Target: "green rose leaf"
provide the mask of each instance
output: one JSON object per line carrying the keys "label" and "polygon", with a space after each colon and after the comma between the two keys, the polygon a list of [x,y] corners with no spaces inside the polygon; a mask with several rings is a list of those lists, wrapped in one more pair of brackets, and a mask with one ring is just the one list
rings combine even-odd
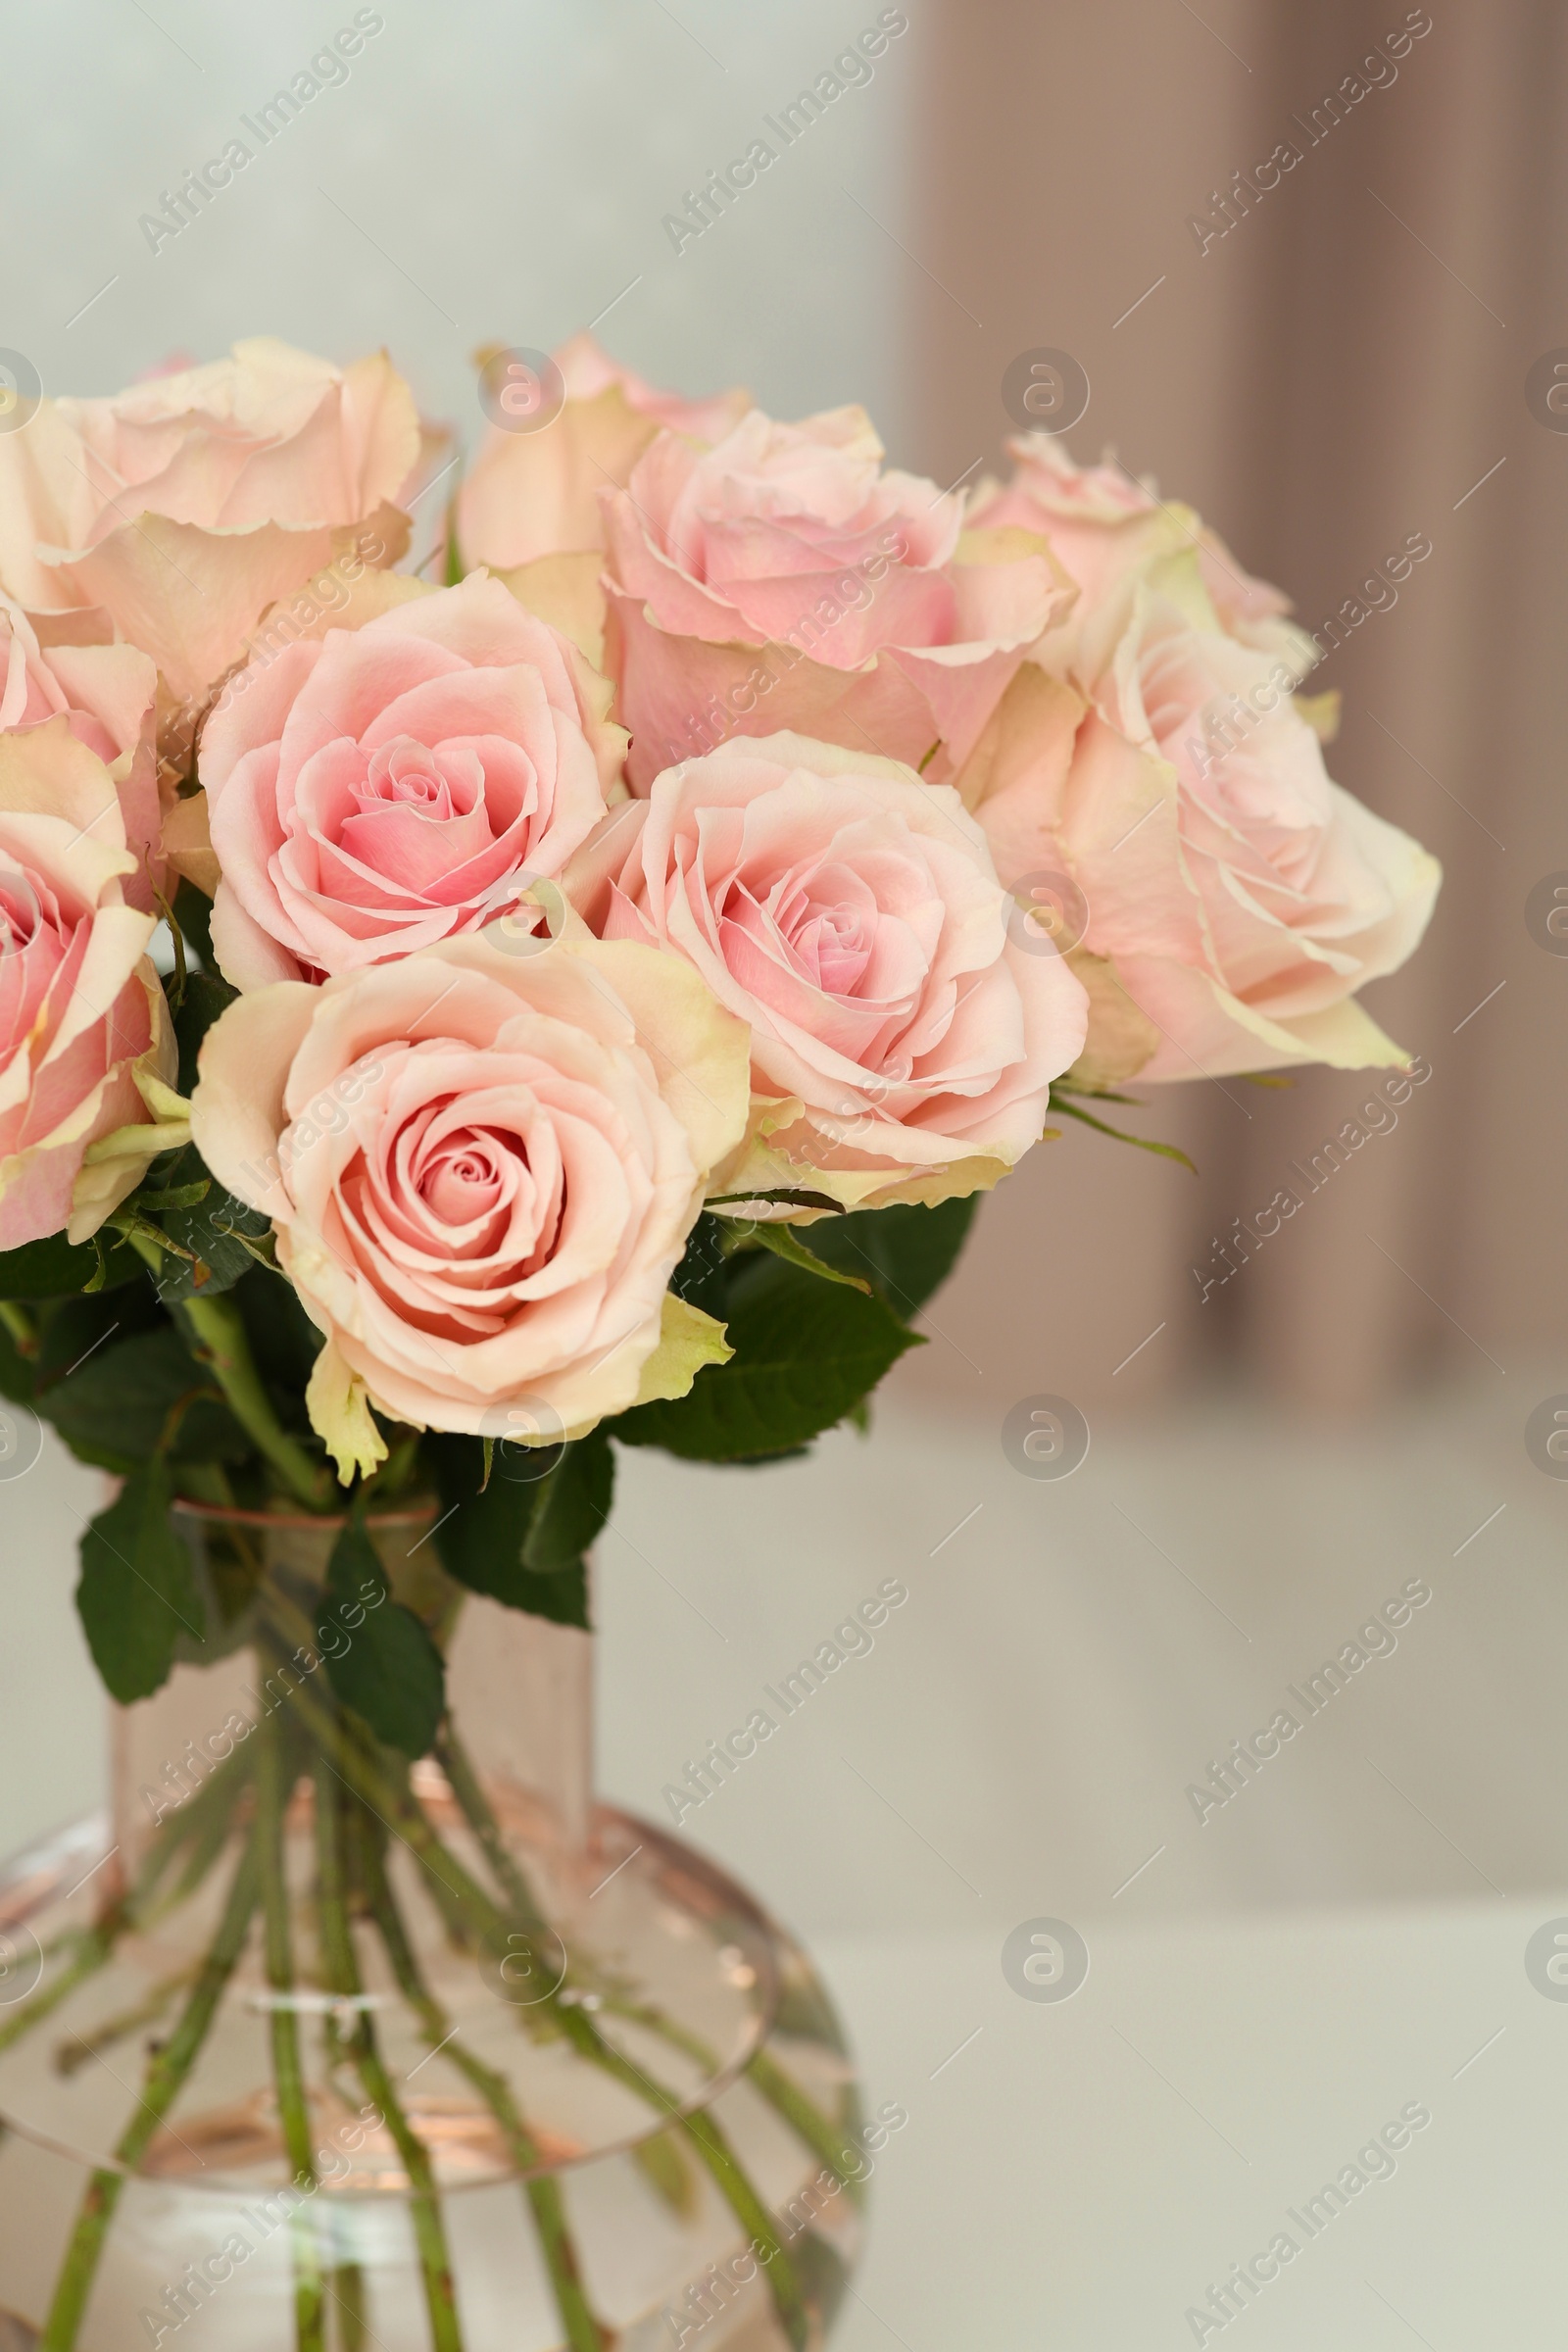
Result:
{"label": "green rose leaf", "polygon": [[445,1707],[444,1663],[425,1626],[411,1611],[393,1600],[381,1562],[362,1523],[351,1519],[334,1544],[322,1593],[317,1636],[334,1693],[343,1705],[359,1715],[381,1741],[414,1758],[425,1754],[431,1746]]}
{"label": "green rose leaf", "polygon": [[[9,1300],[46,1299],[82,1292],[99,1271],[99,1251],[91,1243],[74,1247],[60,1234],[0,1254],[0,1298]],[[107,1270],[106,1287],[113,1288],[128,1282],[146,1270],[134,1251],[110,1232],[101,1236]]]}
{"label": "green rose leaf", "polygon": [[197,1054],[208,1030],[239,993],[212,972],[198,971],[188,973],[184,997],[172,1018],[179,1054],[177,1091],[188,1099],[197,1081]]}
{"label": "green rose leaf", "polygon": [[168,1255],[156,1282],[157,1295],[167,1305],[193,1297],[211,1297],[230,1289],[258,1263],[253,1250],[268,1245],[271,1232],[271,1220],[232,1196],[212,1180],[193,1146],[183,1150],[167,1181],[172,1190],[205,1179],[208,1189],[200,1201],[157,1210],[157,1219],[166,1233],[191,1256]]}
{"label": "green rose leaf", "polygon": [[586,1569],[581,1554],[608,1513],[612,1473],[608,1445],[596,1438],[559,1448],[538,1448],[538,1476],[529,1453],[519,1446],[497,1446],[486,1485],[483,1444],[478,1438],[444,1435],[426,1441],[443,1514],[433,1536],[446,1572],[467,1589],[554,1623],[589,1627]]}
{"label": "green rose leaf", "polygon": [[[614,1469],[612,1452],[606,1436],[600,1431],[565,1446],[555,1468],[539,1483],[536,1505],[523,1547],[523,1565],[544,1579],[564,1577],[580,1570],[583,1558],[609,1519],[612,1498]],[[586,1623],[586,1617],[566,1616],[559,1622]]]}
{"label": "green rose leaf", "polygon": [[186,1547],[171,1520],[172,1486],[167,1465],[158,1459],[128,1478],[118,1499],[90,1523],[80,1543],[81,1574],[75,1600],[96,1668],[112,1695],[123,1705],[150,1695],[166,1683],[182,1634],[199,1642],[203,1615]]}
{"label": "green rose leaf", "polygon": [[798,1447],[846,1417],[908,1348],[921,1344],[881,1298],[826,1283],[775,1257],[759,1258],[733,1286],[727,1336],[736,1352],[728,1363],[700,1371],[687,1397],[635,1407],[611,1424],[614,1436],[626,1444],[657,1446],[690,1460],[737,1461],[772,1455]]}
{"label": "green rose leaf", "polygon": [[[188,956],[192,956],[211,970],[215,963],[210,934],[213,906],[207,895],[182,876],[175,890],[172,911],[185,940]],[[189,999],[189,977],[187,983],[187,1003]]]}
{"label": "green rose leaf", "polygon": [[51,1422],[77,1458],[126,1475],[146,1465],[163,1447],[173,1408],[190,1398],[173,1434],[172,1450],[184,1458],[240,1462],[250,1454],[250,1445],[209,1378],[170,1325],[98,1345],[77,1368],[36,1396],[36,1409]]}
{"label": "green rose leaf", "polygon": [[804,1238],[810,1250],[835,1268],[863,1277],[899,1315],[907,1318],[933,1295],[950,1274],[964,1245],[980,1196],[969,1196],[930,1207],[911,1203],[855,1212],[838,1219],[821,1218],[805,1230]]}

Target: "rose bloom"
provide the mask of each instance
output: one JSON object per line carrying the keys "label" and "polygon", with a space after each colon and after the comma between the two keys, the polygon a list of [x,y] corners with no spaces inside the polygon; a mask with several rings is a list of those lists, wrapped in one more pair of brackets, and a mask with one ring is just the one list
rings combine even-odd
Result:
{"label": "rose bloom", "polygon": [[664,1294],[701,1207],[708,1171],[739,1143],[747,1117],[747,1036],[679,959],[634,946],[560,941],[538,955],[506,956],[482,940],[461,938],[400,962],[350,973],[317,988],[286,982],[236,1000],[206,1036],[191,1117],[196,1146],[219,1181],[274,1220],[279,1260],[326,1342],[307,1397],[314,1423],[341,1463],[373,1461],[382,1446],[363,1403],[418,1426],[532,1441],[579,1433],[641,1399],[684,1394],[698,1365],[725,1355],[720,1327]]}
{"label": "rose bloom", "polygon": [[942,1200],[993,1185],[1043,1134],[1051,1081],[1073,1061],[1085,1039],[1085,994],[1061,958],[1020,948],[983,836],[950,788],[926,786],[906,766],[784,734],[731,743],[657,777],[648,798],[616,808],[568,871],[565,890],[592,929],[606,938],[650,941],[688,959],[722,1004],[751,1024],[755,1119],[747,1152],[715,1180],[725,1196],[806,1190],[855,1206]]}
{"label": "rose bloom", "polygon": [[985,484],[976,496],[975,526],[1022,529],[1042,536],[1080,592],[1072,617],[1075,626],[1090,626],[1111,593],[1129,577],[1169,557],[1183,558],[1196,544],[1204,588],[1214,617],[1227,635],[1289,660],[1298,676],[1303,676],[1319,657],[1310,637],[1288,620],[1291,603],[1279,589],[1246,572],[1220,537],[1186,504],[1160,500],[1149,478],[1136,479],[1108,459],[1090,467],[1076,465],[1058,438],[1042,432],[1013,438],[1006,446],[1016,462],[1013,479],[1004,489]]}
{"label": "rose bloom", "polygon": [[21,607],[0,596],[0,732],[27,730],[63,714],[74,737],[105,763],[115,781],[126,841],[136,866],[122,884],[126,902],[145,913],[154,910],[154,893],[166,890],[167,874],[162,849],[156,744],[157,669],[152,660],[133,646],[42,642]]}
{"label": "rose bloom", "polygon": [[202,735],[199,765],[220,875],[212,922],[215,952],[226,977],[243,989],[280,978],[338,973],[411,952],[508,915],[535,878],[555,875],[603,815],[625,741],[606,715],[611,690],[567,640],[519,605],[500,582],[481,573],[443,591],[401,580],[375,584],[388,608],[357,629],[330,627],[236,673],[215,707]]}
{"label": "rose bloom", "polygon": [[145,1157],[114,1151],[117,1132],[150,1123],[137,1080],[172,1082],[177,1059],[161,986],[145,953],[155,918],[125,904],[125,887],[135,874],[113,780],[103,762],[74,738],[68,714],[0,737],[0,1250],[11,1250],[66,1229],[73,1243],[86,1240],[144,1173]]}
{"label": "rose bloom", "polygon": [[563,411],[550,424],[531,431],[489,425],[457,498],[457,530],[465,561],[506,570],[547,557],[601,550],[605,544],[600,501],[605,486],[625,487],[637,460],[659,431],[666,427],[706,442],[723,438],[751,404],[739,390],[696,402],[661,391],[610,360],[589,332],[575,335],[552,355],[566,392]]}
{"label": "rose bloom", "polygon": [[176,698],[197,695],[238,657],[248,631],[267,608],[322,566],[370,517],[382,517],[388,553],[401,543],[389,509],[418,461],[419,430],[413,397],[383,352],[340,369],[270,337],[237,344],[230,358],[144,381],[109,398],[44,400],[24,430],[0,437],[0,588],[34,614],[91,611],[102,635],[126,638],[154,657]]}
{"label": "rose bloom", "polygon": [[1353,999],[1359,987],[1399,967],[1422,937],[1441,877],[1437,862],[1414,841],[1330,781],[1316,735],[1293,704],[1293,662],[1228,634],[1206,596],[1199,551],[1191,548],[1116,587],[1076,639],[1066,676],[1025,665],[960,780],[960,793],[989,835],[999,871],[1024,906],[1037,886],[1086,923],[1077,956],[1095,1002],[1087,1073],[1096,1077],[1186,1078],[1319,1061],[1352,1069],[1405,1058]]}
{"label": "rose bloom", "polygon": [[662,768],[734,734],[765,735],[782,728],[897,758],[943,782],[969,753],[1025,653],[1071,600],[1068,586],[1039,537],[1020,529],[965,531],[963,499],[908,474],[882,470],[883,447],[863,410],[853,406],[784,425],[754,410],[711,447],[666,431],[638,460],[626,491],[605,493],[610,605],[606,656],[633,740],[627,781],[642,794]]}

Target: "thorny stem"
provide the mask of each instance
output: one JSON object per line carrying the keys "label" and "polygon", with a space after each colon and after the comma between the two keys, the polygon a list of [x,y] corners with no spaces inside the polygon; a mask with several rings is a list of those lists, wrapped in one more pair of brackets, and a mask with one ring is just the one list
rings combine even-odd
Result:
{"label": "thorny stem", "polygon": [[[449,2253],[428,2153],[408,2123],[378,2050],[369,2013],[360,2007],[346,2043],[368,2093],[385,2117],[410,2184],[412,2220],[419,2255],[434,2352],[464,2352]],[[322,1758],[317,1760],[315,1777],[319,1927],[324,1971],[330,1987],[350,2001],[358,2001],[363,1990],[345,1895],[341,1838],[341,1796],[338,1785]]]}
{"label": "thorny stem", "polygon": [[[231,1827],[233,1807],[249,1774],[249,1761],[233,1757],[160,1830],[131,1888],[117,1899],[94,1926],[66,1939],[74,1946],[74,1956],[52,1982],[43,1985],[0,2024],[0,2053],[13,2046],[111,1959],[121,1936],[177,1907],[206,1876]],[[192,1858],[175,1888],[159,1903],[157,1889],[182,1846],[195,1840]]]}
{"label": "thorny stem", "polygon": [[[505,1891],[530,1924],[545,1925],[535,1900],[504,1839],[493,1810],[449,1720],[439,1735],[435,1751],[461,1808]],[[764,2049],[757,2051],[746,2070],[755,2087],[832,2172],[857,2204],[864,2201],[864,2183],[848,2169],[849,2152],[837,2128]],[[608,1993],[603,1996],[606,2008],[642,2026],[712,2072],[720,2063],[711,2047],[653,2007],[636,2004]]]}
{"label": "thorny stem", "polygon": [[438,1735],[434,1752],[469,1827],[478,1841],[505,1896],[528,1927],[543,1931],[549,1924],[506,1841],[471,1762],[449,1717]]}
{"label": "thorny stem", "polygon": [[[260,1860],[267,1976],[273,1998],[270,2013],[270,2044],[278,2116],[293,2181],[313,2192],[318,2182],[299,2044],[298,2017],[293,2003],[294,1972],[284,1843],[285,1819],[293,1781],[284,1723],[279,1716],[264,1716],[258,1728],[256,1838]],[[320,2258],[312,2217],[296,2212],[291,2222],[297,2352],[326,2352]]]}
{"label": "thorny stem", "polygon": [[[803,2347],[808,2339],[809,2318],[798,2278],[768,2212],[729,2149],[720,2128],[708,2117],[681,2115],[671,2094],[607,2043],[580,2005],[561,2000],[559,1992],[548,2003],[555,2023],[581,2055],[644,2101],[666,2112],[687,2134],[731,2208],[762,2249],[769,2286],[790,2344]],[[336,1765],[325,1756],[321,1784],[334,1772],[406,1842],[425,1867],[438,1903],[450,1922],[474,1934],[493,1952],[507,1952],[511,1934],[504,1914],[444,1846],[412,1791],[391,1788],[301,1688],[291,1695],[303,1714],[316,1717],[339,1756]]]}
{"label": "thorny stem", "polygon": [[40,2352],[73,2352],[110,2226],[129,2169],[136,2166],[178,2095],[211,2028],[218,2006],[247,1938],[258,1900],[260,1874],[257,1841],[253,1834],[236,1868],[220,1925],[174,2033],[151,2059],[137,2111],[115,2147],[117,2169],[97,2169],[89,2183],[40,2341]]}
{"label": "thorny stem", "polygon": [[192,1966],[156,1982],[140,2001],[111,2016],[85,2035],[74,2034],[55,2050],[56,2071],[67,2076],[74,2075],[89,2057],[95,2057],[145,2027],[158,2023],[176,1995],[188,1985],[196,1973]]}
{"label": "thorny stem", "polygon": [[[745,2070],[755,2088],[768,2101],[837,2179],[856,2205],[864,2203],[864,2177],[847,2170],[852,2151],[844,2144],[844,2135],[764,2048],[757,2050]],[[716,2069],[720,2060],[710,2046],[658,2010],[609,1993],[603,1996],[604,2008],[647,2028],[711,2071]]]}
{"label": "thorny stem", "polygon": [[239,1310],[227,1294],[208,1298],[192,1298],[179,1302],[176,1310],[196,1344],[197,1357],[210,1367],[237,1420],[297,1499],[311,1510],[324,1510],[334,1494],[330,1472],[324,1464],[314,1461],[303,1446],[282,1428],[256,1367]]}
{"label": "thorny stem", "polygon": [[770,2213],[733,2154],[725,2133],[710,2113],[682,2113],[657,2082],[605,2041],[591,2018],[579,2007],[570,2004],[558,2012],[568,2038],[585,2057],[643,2099],[666,2109],[673,2123],[685,2133],[759,2252],[780,2322],[792,2346],[803,2352],[810,2337],[810,2317],[796,2271]]}
{"label": "thorny stem", "polygon": [[476,2087],[503,2130],[514,2161],[526,2176],[523,2189],[534,2219],[569,2352],[604,2352],[609,2338],[595,2319],[582,2284],[581,2270],[567,2223],[561,2182],[539,2171],[545,2158],[528,2130],[506,2078],[455,2044],[450,2019],[426,1987],[385,1870],[383,1848],[372,1838],[367,1845],[367,1873],[371,1909],[401,1990],[419,2018],[426,2039]]}
{"label": "thorny stem", "polygon": [[19,1354],[28,1358],[38,1354],[39,1335],[35,1321],[24,1306],[18,1302],[0,1299],[0,1324],[9,1336]]}
{"label": "thorny stem", "polygon": [[[314,1760],[321,1947],[328,1981],[349,1999],[359,1996],[360,1979],[345,1892],[339,1815],[345,1795],[409,1847],[448,1927],[461,1942],[505,1954],[514,1948],[517,1920],[532,1934],[548,1925],[504,1838],[472,1766],[449,1725],[437,1749],[454,1795],[504,1894],[503,1909],[447,1847],[406,1781],[301,1685],[290,1692],[297,1721],[318,1750]],[[806,2345],[810,2322],[799,2279],[771,2216],[710,2115],[679,2113],[676,2097],[610,2044],[578,2002],[558,1992],[546,2004],[553,2024],[580,2054],[681,2130],[762,2256],[775,2305],[792,2346]],[[154,1895],[182,1846],[193,1850],[175,1887],[155,1904],[159,1915],[182,1901],[211,1868],[244,1794],[252,1759],[235,1755],[161,1831],[132,1890],[78,1941],[77,1955],[58,1981],[0,2028],[1,2050],[107,1961],[120,1936],[152,1912]],[[144,2107],[116,2149],[120,2165],[133,2167],[194,2064],[270,1872],[260,1822],[236,1873],[222,1922],[174,2034],[153,2064]],[[407,2174],[436,2352],[463,2352],[450,2263],[429,2156],[399,2106],[368,2015],[361,2011],[345,2051],[385,2115]],[[124,2176],[104,2170],[93,2176],[39,2352],[72,2352]],[[557,2181],[542,2174],[525,2184],[571,2352],[601,2352],[606,2340],[584,2297]],[[400,1984],[434,2043],[446,2039],[445,2014],[423,1985],[376,1848],[371,1898],[375,1920]],[[755,2086],[852,2190],[831,2123],[763,2052],[748,2068]],[[496,2114],[520,2169],[536,2171],[542,2159],[505,2079],[468,2055],[447,2050]],[[362,2275],[351,2266],[323,2282],[339,2311],[344,2352],[355,2352],[366,2336]],[[607,2005],[708,2066],[713,2054],[662,2013],[606,1995]],[[292,1982],[291,1955],[277,1937],[269,1902],[269,1971],[277,1991]],[[311,1635],[304,1613],[274,1590],[270,1598],[278,1633]],[[284,2127],[296,2170],[311,2174],[307,2114]],[[279,2116],[285,2116],[301,2079],[296,2042],[279,2069]],[[318,2291],[315,2321],[306,2298],[298,2342],[310,2352],[324,2345]],[[272,1771],[265,1725],[256,1754],[263,1783]],[[277,1799],[279,1822],[285,1790],[263,1785],[263,1813]],[[287,1897],[273,1877],[272,1902]],[[277,1725],[279,1758],[288,1735]]]}

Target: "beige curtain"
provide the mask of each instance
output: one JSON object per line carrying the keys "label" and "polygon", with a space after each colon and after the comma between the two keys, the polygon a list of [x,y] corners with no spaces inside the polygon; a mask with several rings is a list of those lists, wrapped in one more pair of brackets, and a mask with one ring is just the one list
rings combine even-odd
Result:
{"label": "beige curtain", "polygon": [[[1568,337],[1568,18],[1548,0],[1435,0],[1430,28],[1391,67],[1360,62],[1408,20],[1398,5],[1126,1],[1122,6],[951,0],[927,21],[924,206],[909,279],[924,406],[912,461],[949,482],[1008,432],[998,390],[1007,361],[1030,346],[1065,346],[1089,371],[1092,407],[1068,444],[1084,459],[1104,445],[1202,510],[1249,566],[1287,586],[1310,629],[1355,599],[1365,614],[1312,678],[1345,698],[1335,775],[1441,856],[1447,883],[1422,952],[1369,1001],[1390,1033],[1430,1059],[1432,1078],[1315,1193],[1290,1176],[1367,1101],[1375,1074],[1311,1073],[1284,1092],[1235,1082],[1159,1091],[1140,1128],[1183,1143],[1200,1177],[1073,1130],[999,1191],[910,1381],[987,1410],[1043,1388],[1101,1403],[1177,1395],[1200,1367],[1226,1364],[1302,1403],[1351,1409],[1440,1369],[1523,1381],[1552,1361],[1568,1389],[1563,1184],[1568,1168],[1568,961],[1537,946],[1525,923],[1531,889],[1568,862],[1568,442],[1526,406],[1529,368]],[[1288,1184],[1304,1198],[1298,1215],[1204,1299],[1193,1267],[1224,1273],[1212,1246]],[[1285,142],[1301,160],[1201,250],[1192,217],[1222,224],[1212,200]],[[1401,582],[1378,586],[1375,573],[1413,535],[1432,546]]]}

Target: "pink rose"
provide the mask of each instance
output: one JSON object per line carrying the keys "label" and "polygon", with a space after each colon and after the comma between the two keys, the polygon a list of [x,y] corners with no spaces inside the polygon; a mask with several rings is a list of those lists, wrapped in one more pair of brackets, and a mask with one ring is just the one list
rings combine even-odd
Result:
{"label": "pink rose", "polygon": [[[152,654],[176,697],[195,697],[241,654],[246,634],[267,608],[319,568],[399,493],[418,460],[420,435],[412,395],[381,353],[341,369],[270,337],[237,344],[230,359],[143,381],[111,398],[45,400],[24,431],[0,437],[0,587],[35,614],[94,609],[107,627]],[[387,512],[383,553],[391,553],[395,517]]]}
{"label": "pink rose", "polygon": [[719,1171],[718,1189],[729,1195],[786,1190],[827,1193],[850,1206],[954,1198],[993,1184],[1042,1136],[1052,1080],[1072,1062],[1084,1041],[1084,993],[1059,957],[1025,953],[1008,934],[1007,904],[981,835],[950,788],[928,786],[900,764],[787,735],[733,742],[657,777],[648,798],[616,808],[569,870],[564,888],[593,930],[610,939],[642,939],[688,958],[720,1003],[751,1025],[755,1131],[743,1159]]}
{"label": "pink rose", "polygon": [[1076,629],[1090,628],[1108,598],[1131,574],[1198,547],[1203,586],[1221,629],[1255,647],[1286,657],[1302,677],[1319,657],[1309,638],[1286,619],[1292,605],[1279,589],[1245,572],[1224,543],[1187,505],[1160,500],[1149,478],[1136,479],[1108,459],[1094,467],[1077,466],[1057,437],[1034,432],[1007,443],[1017,467],[1007,488],[982,493],[973,520],[977,527],[1022,529],[1042,536],[1081,593],[1071,618]]}
{"label": "pink rose", "polygon": [[165,892],[167,879],[162,849],[156,751],[157,664],[134,647],[60,642],[44,645],[22,608],[0,596],[0,732],[27,730],[58,714],[66,717],[71,733],[108,766],[115,781],[127,844],[136,869],[122,881],[126,902],[145,913],[154,910],[154,891]]}
{"label": "pink rose", "polygon": [[66,1229],[73,1243],[87,1239],[140,1179],[148,1155],[117,1149],[121,1129],[152,1132],[140,1086],[172,1081],[176,1057],[161,986],[145,953],[155,918],[124,904],[124,887],[135,872],[113,781],[103,762],[74,738],[69,716],[61,715],[0,737],[0,1249],[11,1250]]}
{"label": "pink rose", "polygon": [[965,759],[1027,650],[1071,599],[1041,539],[1019,530],[963,531],[963,500],[913,476],[882,469],[883,447],[862,409],[846,408],[784,425],[754,410],[710,448],[666,431],[640,458],[625,492],[605,492],[610,602],[606,656],[633,740],[627,781],[642,794],[662,768],[735,734],[768,734],[780,728],[896,757],[941,782]]}
{"label": "pink rose", "polygon": [[550,424],[531,431],[512,431],[490,424],[457,499],[457,529],[464,562],[507,569],[549,557],[604,548],[600,497],[606,486],[624,487],[639,455],[664,426],[704,441],[722,438],[750,404],[741,391],[694,402],[662,392],[609,359],[589,333],[579,333],[552,355],[564,382],[565,406]]}
{"label": "pink rose", "polygon": [[1377,817],[1328,778],[1317,737],[1294,706],[1295,663],[1226,633],[1205,594],[1200,552],[1194,547],[1112,590],[1076,645],[1067,676],[1025,665],[960,781],[962,797],[986,829],[1003,878],[1021,893],[1044,879],[1096,965],[1090,1050],[1095,1074],[1175,1079],[1318,1061],[1351,1069],[1404,1058],[1353,999],[1357,988],[1399,967],[1422,936],[1441,877],[1437,862],[1402,831]]}
{"label": "pink rose", "polygon": [[237,1000],[206,1036],[191,1119],[198,1150],[220,1183],[274,1219],[279,1260],[326,1341],[307,1396],[314,1423],[341,1463],[374,1461],[380,1445],[364,1403],[419,1426],[536,1441],[579,1432],[640,1399],[683,1394],[699,1364],[725,1356],[720,1327],[664,1294],[702,1205],[707,1172],[740,1141],[747,1116],[747,1037],[679,959],[636,947],[563,940],[536,957],[512,958],[471,937],[311,987],[287,982]]}
{"label": "pink rose", "polygon": [[203,730],[199,771],[207,793],[212,845],[222,869],[212,921],[215,950],[225,975],[243,989],[287,977],[337,973],[406,954],[508,915],[535,878],[555,875],[603,815],[625,739],[605,717],[611,691],[567,641],[516,603],[500,582],[479,573],[445,591],[387,581],[381,594],[404,599],[363,625],[294,642],[231,679]]}

